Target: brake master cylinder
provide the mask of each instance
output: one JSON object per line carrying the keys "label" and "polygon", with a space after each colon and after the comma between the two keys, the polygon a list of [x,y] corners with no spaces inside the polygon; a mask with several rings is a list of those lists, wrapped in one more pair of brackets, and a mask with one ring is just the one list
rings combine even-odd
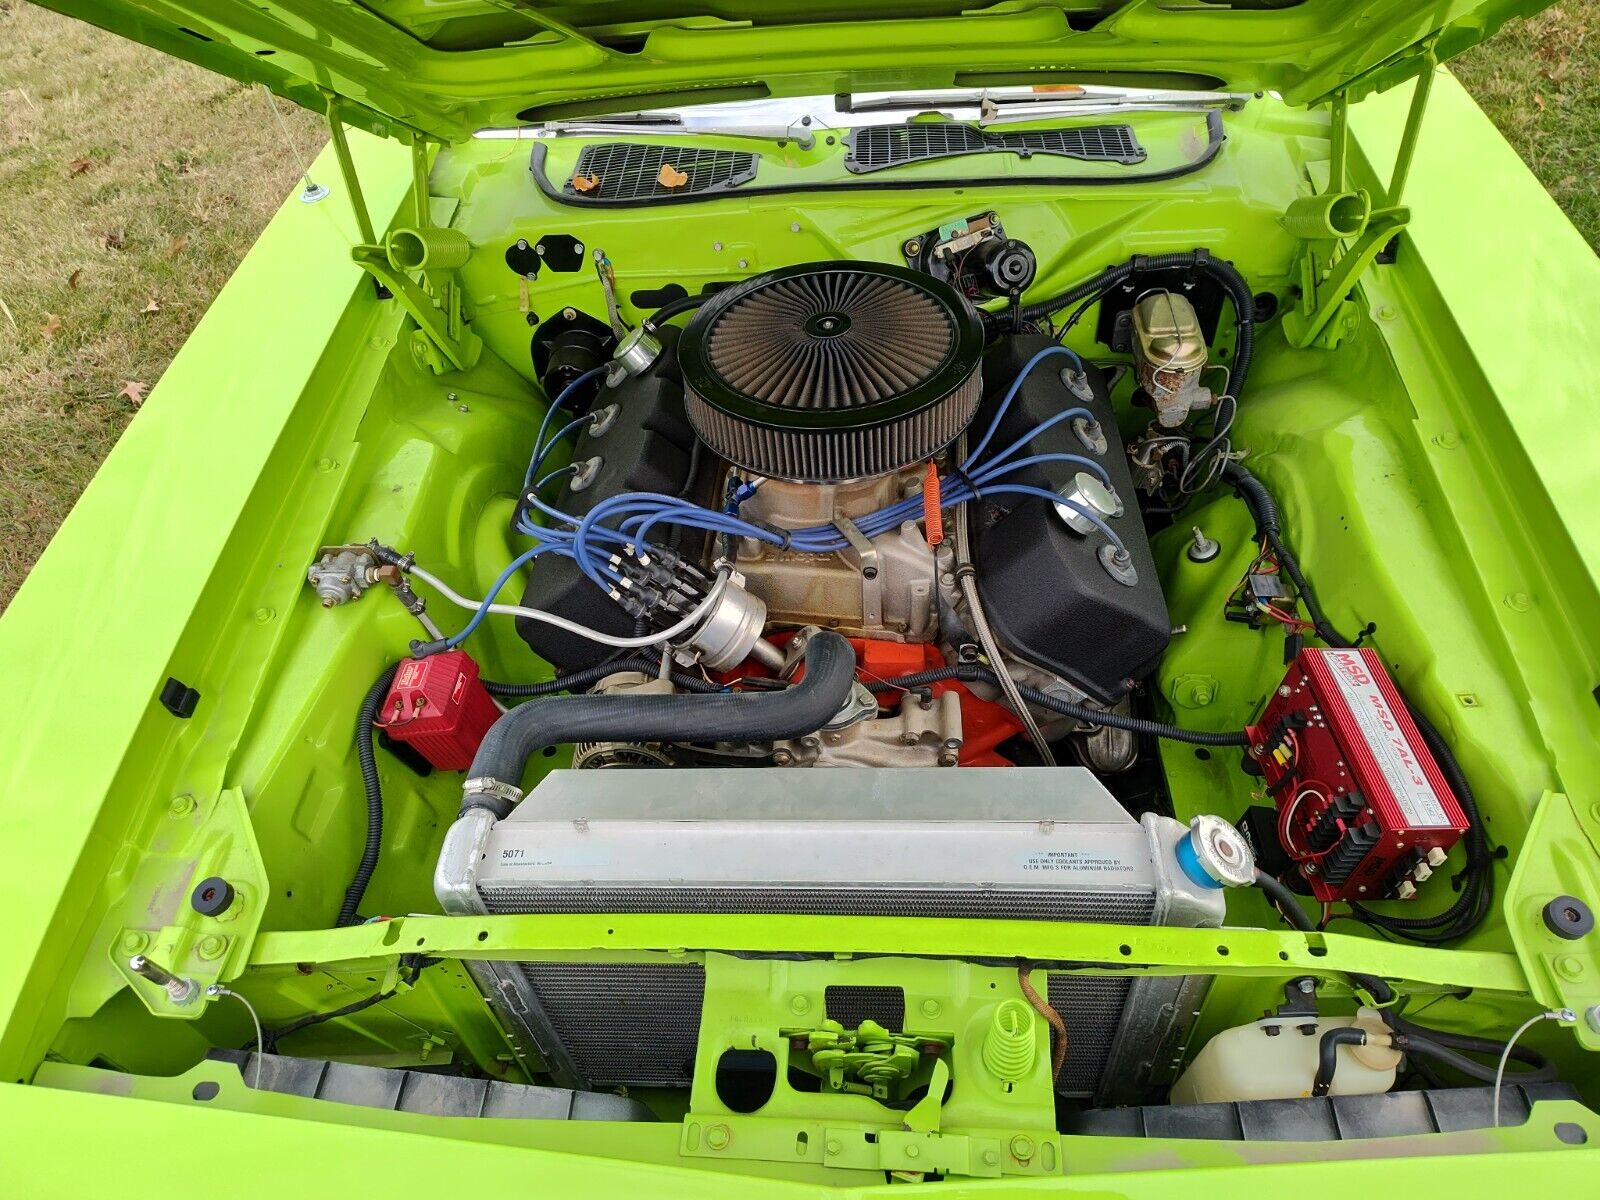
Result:
{"label": "brake master cylinder", "polygon": [[1133,343],[1136,376],[1143,391],[1148,395],[1160,425],[1169,429],[1179,426],[1195,411],[1206,409],[1214,402],[1211,393],[1199,383],[1207,362],[1207,346],[1197,315],[1188,298],[1161,289],[1142,297],[1132,309]]}

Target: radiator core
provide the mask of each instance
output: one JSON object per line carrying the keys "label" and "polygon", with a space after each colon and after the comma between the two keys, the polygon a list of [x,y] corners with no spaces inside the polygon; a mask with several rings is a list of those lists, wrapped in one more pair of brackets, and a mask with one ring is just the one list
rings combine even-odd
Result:
{"label": "radiator core", "polygon": [[[436,892],[446,911],[459,914],[660,913],[911,916],[1217,926],[1224,916],[1221,892],[1195,886],[1176,862],[1173,847],[1188,831],[1174,820],[1150,814],[1134,821],[1086,768],[1005,772],[1005,788],[994,787],[996,772],[895,769],[771,772],[702,770],[554,771],[502,822],[479,810],[460,818],[448,835],[435,878]],[[540,961],[470,964],[510,1033],[566,1087],[689,1086],[706,977],[700,962],[640,955],[640,961]],[[1185,1032],[1197,983],[1182,977],[1123,978],[1049,974],[1049,995],[1072,1029],[1061,1092],[1105,1099],[1150,1083],[1170,1042]]]}

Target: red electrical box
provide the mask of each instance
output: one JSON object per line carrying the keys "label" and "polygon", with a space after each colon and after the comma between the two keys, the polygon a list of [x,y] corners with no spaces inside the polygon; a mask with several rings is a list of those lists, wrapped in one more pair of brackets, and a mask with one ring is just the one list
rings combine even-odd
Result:
{"label": "red electrical box", "polygon": [[375,722],[392,740],[410,745],[437,770],[467,770],[483,738],[501,713],[480,679],[478,665],[462,650],[449,650],[420,659],[408,659],[401,663]]}
{"label": "red electrical box", "polygon": [[1278,813],[1278,840],[1320,901],[1410,899],[1469,827],[1461,808],[1376,652],[1366,648],[1301,650],[1258,724],[1249,729],[1250,753],[1262,769]]}

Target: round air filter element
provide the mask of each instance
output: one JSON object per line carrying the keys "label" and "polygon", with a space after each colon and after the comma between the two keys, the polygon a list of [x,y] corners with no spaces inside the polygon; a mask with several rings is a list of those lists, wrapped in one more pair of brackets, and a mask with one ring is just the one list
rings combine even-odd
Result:
{"label": "round air filter element", "polygon": [[722,291],[700,308],[677,343],[688,415],[701,440],[719,456],[758,475],[804,482],[834,482],[886,474],[930,457],[958,437],[974,417],[980,398],[981,319],[959,293],[940,280],[894,265],[826,261],[768,272]]}

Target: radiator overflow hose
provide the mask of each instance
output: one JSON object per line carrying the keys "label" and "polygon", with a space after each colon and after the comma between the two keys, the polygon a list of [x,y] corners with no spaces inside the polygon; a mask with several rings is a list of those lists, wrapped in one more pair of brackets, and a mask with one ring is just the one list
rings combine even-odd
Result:
{"label": "radiator overflow hose", "polygon": [[825,630],[812,636],[806,646],[804,679],[782,691],[683,695],[643,694],[578,695],[537,699],[510,710],[491,727],[474,758],[464,790],[462,813],[481,807],[502,820],[521,798],[520,782],[531,755],[546,747],[578,741],[768,741],[800,737],[822,728],[843,709],[855,678],[855,656],[848,642],[840,635]]}

